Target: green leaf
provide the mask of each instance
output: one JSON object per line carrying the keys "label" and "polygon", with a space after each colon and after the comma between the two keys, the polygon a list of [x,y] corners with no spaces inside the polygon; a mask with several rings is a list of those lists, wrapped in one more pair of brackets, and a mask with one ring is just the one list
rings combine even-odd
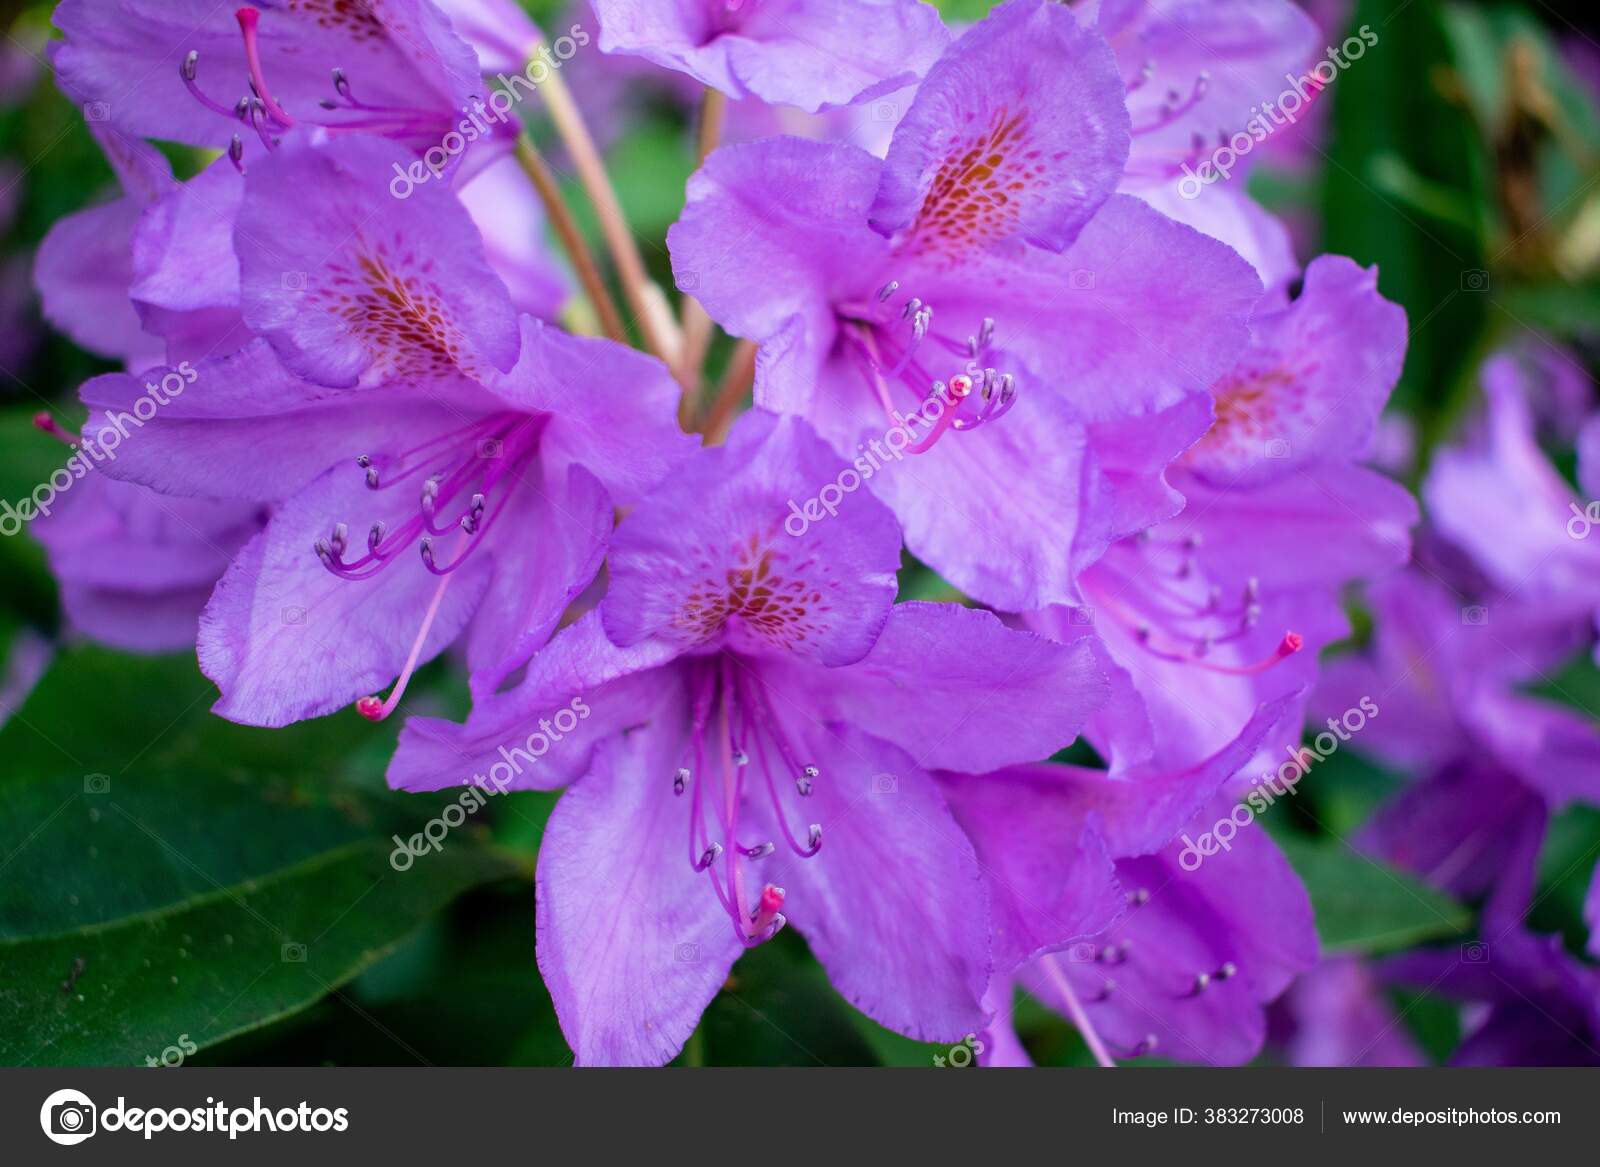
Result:
{"label": "green leaf", "polygon": [[389,866],[395,833],[408,838],[450,801],[450,795],[397,795],[385,790],[380,774],[395,732],[345,715],[274,731],[235,726],[207,712],[214,691],[189,658],[133,658],[89,647],[62,654],[0,736],[0,904],[0,1062],[118,1063],[158,1055],[180,1040],[202,1047],[308,1006],[385,954],[464,888],[527,872],[527,862],[489,845],[489,810],[467,819],[402,872]]}
{"label": "green leaf", "polygon": [[1310,893],[1323,953],[1377,953],[1405,947],[1436,937],[1460,933],[1469,925],[1470,915],[1461,905],[1410,876],[1359,854],[1346,844],[1335,842],[1314,843],[1298,838],[1279,838],[1279,842]]}
{"label": "green leaf", "polygon": [[193,897],[175,906],[55,936],[0,943],[0,961],[7,973],[0,1000],[0,1064],[138,1064],[186,1041],[199,1049],[306,1008],[385,954],[427,918],[467,887],[516,874],[518,865],[480,847],[454,842],[402,873],[391,869],[387,840],[362,840],[257,880]]}

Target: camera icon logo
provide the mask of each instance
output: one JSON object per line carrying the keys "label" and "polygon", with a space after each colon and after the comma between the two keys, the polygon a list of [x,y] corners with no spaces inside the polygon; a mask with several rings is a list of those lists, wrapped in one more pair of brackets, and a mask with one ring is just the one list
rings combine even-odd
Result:
{"label": "camera icon logo", "polygon": [[1480,941],[1474,941],[1461,945],[1461,958],[1464,963],[1480,964],[1487,963],[1489,959],[1489,953],[1488,946]]}
{"label": "camera icon logo", "polygon": [[674,953],[675,960],[680,963],[699,963],[701,951],[699,943],[680,943],[675,946]]}
{"label": "camera icon logo", "polygon": [[304,943],[296,942],[286,942],[281,945],[280,953],[281,963],[305,963],[307,956],[307,948]]}
{"label": "camera icon logo", "polygon": [[1072,944],[1065,954],[1068,960],[1075,963],[1093,963],[1098,959],[1099,950],[1096,943],[1085,941]]}
{"label": "camera icon logo", "polygon": [[1073,626],[1086,627],[1093,626],[1095,621],[1095,611],[1093,607],[1085,606],[1071,608],[1070,622]]}
{"label": "camera icon logo", "polygon": [[1069,274],[1069,288],[1074,291],[1082,291],[1093,290],[1096,286],[1096,274],[1093,270],[1085,269],[1074,269]]}
{"label": "camera icon logo", "polygon": [[693,291],[698,289],[700,285],[699,271],[687,270],[680,273],[676,280],[676,285],[680,291]]}
{"label": "camera icon logo", "polygon": [[103,101],[93,101],[83,104],[83,110],[86,121],[93,123],[99,123],[108,121],[110,117],[110,104]]}
{"label": "camera icon logo", "polygon": [[1487,625],[1489,618],[1489,612],[1487,607],[1480,605],[1471,605],[1461,608],[1461,621],[1463,625],[1472,626],[1482,626]]}
{"label": "camera icon logo", "polygon": [[895,103],[886,101],[875,102],[872,108],[872,114],[873,120],[882,123],[888,123],[897,121],[899,117],[899,108]]}
{"label": "camera icon logo", "polygon": [[481,459],[498,459],[502,457],[503,445],[501,439],[484,439],[479,442],[477,448],[477,456]]}
{"label": "camera icon logo", "polygon": [[881,773],[873,776],[870,781],[869,789],[872,794],[883,795],[893,795],[898,793],[898,781],[896,776],[888,773]]}
{"label": "camera icon logo", "polygon": [[305,624],[306,616],[306,608],[299,606],[286,606],[281,611],[281,619],[283,624],[287,626],[299,626]]}
{"label": "camera icon logo", "polygon": [[84,783],[84,794],[90,794],[101,795],[109,793],[111,786],[111,779],[109,775],[102,773],[92,773],[85,776]]}
{"label": "camera icon logo", "polygon": [[1292,450],[1290,442],[1285,439],[1269,439],[1264,446],[1265,457],[1274,460],[1284,460],[1291,457]]}
{"label": "camera icon logo", "polygon": [[75,1145],[94,1135],[97,1128],[97,1107],[85,1094],[72,1089],[61,1089],[50,1094],[41,1106],[40,1119],[42,1130],[52,1142],[62,1145]]}
{"label": "camera icon logo", "polygon": [[307,286],[307,273],[302,271],[281,272],[281,287],[287,291],[303,291]]}
{"label": "camera icon logo", "polygon": [[1487,271],[1479,269],[1471,269],[1461,272],[1460,287],[1461,291],[1476,292],[1488,291],[1490,284],[1490,276]]}

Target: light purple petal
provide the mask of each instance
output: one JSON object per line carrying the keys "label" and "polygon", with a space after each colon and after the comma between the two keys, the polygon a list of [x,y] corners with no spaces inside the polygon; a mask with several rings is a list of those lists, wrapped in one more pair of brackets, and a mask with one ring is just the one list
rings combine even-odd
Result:
{"label": "light purple petal", "polygon": [[416,510],[415,498],[395,492],[370,492],[356,470],[337,467],[287,500],[274,514],[267,528],[242,550],[220,582],[201,622],[199,653],[201,668],[222,690],[214,712],[244,724],[274,726],[331,713],[384,688],[399,674],[442,579],[450,580],[418,659],[431,660],[460,634],[482,597],[493,567],[489,556],[475,556],[444,578],[427,571],[420,558],[405,554],[372,579],[350,581],[329,572],[312,548],[338,522],[386,521],[392,530]]}
{"label": "light purple petal", "polygon": [[811,401],[817,376],[836,339],[833,301],[837,295],[877,286],[869,282],[888,256],[888,245],[866,226],[865,216],[882,167],[877,159],[853,146],[777,138],[717,149],[688,183],[686,209],[667,235],[677,287],[698,299],[712,317],[733,335],[764,341],[757,379],[757,402],[769,408],[800,413]]}
{"label": "light purple petal", "polygon": [[1001,242],[1019,240],[1059,252],[1067,247],[1118,183],[1128,151],[1128,124],[1123,85],[1110,49],[1099,36],[1080,27],[1071,10],[1039,0],[1010,0],[963,34],[930,71],[894,134],[869,218],[877,231],[898,237],[897,250],[952,261]]}
{"label": "light purple petal", "polygon": [[[980,773],[1048,757],[1075,737],[1086,719],[1106,698],[1109,690],[1087,645],[1066,646],[1004,627],[993,614],[952,604],[915,602],[896,605],[871,652],[857,664],[831,670],[802,701],[817,717],[871,726],[872,732],[905,750],[924,768]],[[810,681],[793,673],[784,682],[785,691],[798,694]]]}
{"label": "light purple petal", "polygon": [[683,746],[683,710],[653,718],[652,728],[612,741],[598,751],[593,772],[563,795],[552,814],[540,848],[537,878],[536,957],[563,1031],[579,1065],[661,1065],[675,1057],[724,981],[741,947],[704,874],[696,874],[686,855],[685,810],[666,781],[652,780],[675,765]]}
{"label": "light purple petal", "polygon": [[[671,648],[655,640],[630,649],[617,648],[605,635],[597,612],[591,612],[558,633],[532,661],[521,684],[505,693],[478,698],[465,725],[429,718],[408,719],[387,776],[392,788],[419,791],[503,781],[511,789],[555,789],[588,773],[595,745],[653,718],[664,690],[680,688],[676,672],[664,668],[675,656]],[[582,725],[556,739],[542,723],[566,708],[574,709]]]}
{"label": "light purple petal", "polygon": [[699,0],[594,0],[601,27],[599,44],[603,52],[639,55],[663,67],[678,70],[737,99],[752,95],[772,104],[796,106],[810,112],[867,99],[917,80],[949,41],[935,8],[912,0],[774,0],[741,6],[703,3]]}
{"label": "light purple petal", "polygon": [[410,164],[412,157],[398,145],[363,136],[342,138],[321,147],[290,141],[250,169],[235,236],[246,322],[270,339],[290,369],[326,385],[344,387],[402,381],[422,385],[484,377],[513,367],[518,353],[519,325],[508,291],[485,261],[482,239],[469,214],[444,182],[420,184],[408,199],[394,199],[387,190],[393,166]]}
{"label": "light purple petal", "polygon": [[521,353],[511,372],[491,379],[488,386],[500,398],[527,412],[550,412],[540,443],[541,457],[550,465],[581,464],[602,482],[618,506],[631,507],[698,446],[677,427],[676,412],[680,390],[661,361],[605,339],[574,336],[526,315],[521,322]]}
{"label": "light purple petal", "polygon": [[832,666],[860,660],[872,646],[892,604],[899,561],[899,532],[892,515],[866,491],[844,497],[834,518],[819,509],[814,521],[804,504],[840,478],[844,465],[802,420],[755,411],[743,417],[726,446],[704,450],[667,480],[620,527],[610,549],[611,590],[600,609],[608,635],[625,647],[655,635],[684,648],[723,642],[749,651],[792,653]]}

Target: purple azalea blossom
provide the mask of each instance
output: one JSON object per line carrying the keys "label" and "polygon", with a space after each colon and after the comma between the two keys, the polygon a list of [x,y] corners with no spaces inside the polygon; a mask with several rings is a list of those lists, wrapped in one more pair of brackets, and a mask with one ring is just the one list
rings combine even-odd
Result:
{"label": "purple azalea blossom", "polygon": [[1025,609],[1068,600],[1074,575],[1114,540],[1175,512],[1181,500],[1159,483],[1161,469],[1206,429],[1206,388],[1236,360],[1260,281],[1232,251],[1114,191],[1127,153],[1128,116],[1115,60],[1103,41],[1060,5],[1014,0],[965,33],[928,73],[882,161],[856,147],[783,138],[720,149],[690,182],[686,212],[668,235],[677,279],[732,334],[760,340],[755,399],[767,408],[805,415],[898,515],[911,550],[964,592],[1002,609]]}
{"label": "purple azalea blossom", "polygon": [[[1041,1000],[1062,1008],[1094,1046],[1111,1058],[1156,1054],[1181,1060],[1227,1065],[1247,1061],[1260,1050],[1266,1031],[1264,1006],[1316,960],[1317,944],[1309,901],[1295,873],[1260,826],[1239,828],[1228,849],[1196,863],[1173,838],[1180,830],[1200,834],[1229,816],[1235,804],[1222,791],[1283,719],[1292,701],[1282,698],[1262,706],[1233,742],[1193,767],[1165,771],[1146,766],[1120,774],[1063,765],[1022,766],[986,776],[941,775],[941,786],[958,820],[973,839],[991,891],[996,998],[1009,997],[1013,977]],[[999,1042],[986,1064],[1026,1064],[1013,1037]],[[1004,1036],[1003,1017],[990,1025],[990,1036]]]}
{"label": "purple azalea blossom", "polygon": [[[1252,142],[1277,131],[1281,122],[1264,114],[1263,105],[1280,97],[1317,51],[1320,34],[1311,19],[1290,0],[1105,0],[1087,5],[1081,12],[1111,44],[1128,91],[1132,144],[1121,188],[1144,199],[1162,213],[1229,244],[1252,264],[1268,288],[1284,286],[1298,271],[1287,229],[1247,194],[1244,177],[1253,155],[1248,151],[1236,158],[1238,182],[1216,181],[1206,185],[1192,177],[1213,152],[1241,133]],[[1309,105],[1320,86],[1306,86]]]}
{"label": "purple azalea blossom", "polygon": [[1383,961],[1379,971],[1387,980],[1473,1005],[1464,1016],[1466,1033],[1451,1058],[1452,1064],[1472,1066],[1533,1066],[1600,1065],[1600,970],[1565,952],[1560,936],[1535,936],[1526,926],[1544,828],[1544,822],[1536,819],[1500,824],[1509,841],[1500,878],[1483,912],[1479,944],[1420,950]]}
{"label": "purple azalea blossom", "polygon": [[581,1063],[662,1063],[679,1049],[739,954],[793,919],[844,997],[888,1027],[925,1040],[953,1040],[984,1025],[990,965],[989,906],[973,843],[951,815],[932,770],[983,772],[1050,755],[1105,695],[1091,653],[1004,628],[992,614],[947,604],[893,603],[900,540],[891,514],[868,496],[834,521],[795,535],[785,530],[786,500],[838,475],[839,459],[802,421],[756,411],[742,419],[726,446],[705,451],[661,485],[620,528],[611,546],[612,587],[599,609],[562,632],[534,660],[518,689],[480,699],[465,726],[412,718],[389,773],[392,786],[425,790],[466,783],[550,789],[572,783],[550,820],[539,858],[538,960],[564,1030]]}
{"label": "purple azalea blossom", "polygon": [[63,0],[52,17],[63,38],[50,46],[59,84],[75,101],[98,109],[123,134],[222,148],[238,139],[240,151],[258,139],[265,145],[297,124],[384,134],[423,149],[439,143],[481,89],[477,57],[433,0],[385,0],[381,5],[271,0],[235,9],[203,0]]}
{"label": "purple azalea blossom", "polygon": [[58,500],[56,511],[35,521],[30,530],[45,547],[61,589],[61,603],[69,623],[81,633],[98,642],[131,652],[156,653],[193,648],[200,617],[215,584],[239,549],[264,526],[265,509],[252,503],[167,497],[145,487],[90,472]]}
{"label": "purple azalea blossom", "polygon": [[153,146],[127,138],[101,124],[93,131],[124,192],[120,198],[59,219],[39,245],[33,274],[46,320],[86,350],[140,367],[160,357],[161,342],[141,328],[141,319],[129,301],[129,287],[133,277],[132,242],[145,211],[177,186],[166,160]]}
{"label": "purple azalea blossom", "polygon": [[[1210,429],[1169,472],[1166,480],[1188,500],[1182,513],[1118,543],[1078,578],[1079,603],[1028,615],[1027,625],[1061,639],[1096,636],[1114,662],[1112,678],[1129,696],[1132,713],[1116,702],[1092,724],[1089,735],[1116,766],[1151,757],[1170,765],[1189,765],[1223,747],[1264,701],[1308,686],[1316,675],[1316,652],[1348,632],[1338,593],[1345,582],[1395,569],[1407,560],[1416,505],[1405,490],[1358,463],[1371,443],[1379,414],[1398,376],[1406,342],[1404,312],[1377,293],[1375,274],[1339,257],[1321,257],[1310,265],[1301,297],[1281,307],[1265,302],[1252,323],[1252,342],[1235,367],[1214,386],[1215,417]],[[1296,710],[1279,738],[1297,740],[1302,717]]]}
{"label": "purple azalea blossom", "polygon": [[1273,1037],[1290,1065],[1313,1067],[1340,1066],[1423,1066],[1428,1062],[1384,995],[1385,985],[1372,966],[1355,956],[1328,957],[1296,980],[1275,1008]]}
{"label": "purple azalea blossom", "polygon": [[[267,528],[238,554],[201,621],[201,666],[223,691],[216,711],[249,724],[276,725],[329,712],[359,698],[367,716],[388,716],[415,667],[464,633],[475,686],[491,688],[542,644],[567,604],[597,573],[615,505],[630,505],[693,445],[673,423],[676,389],[660,363],[610,342],[566,336],[517,311],[486,262],[478,231],[447,185],[425,185],[404,201],[388,200],[381,187],[401,147],[375,138],[346,137],[322,146],[289,142],[250,171],[234,232],[243,322],[258,336],[237,352],[194,363],[194,383],[142,425],[105,472],[181,496],[281,502]],[[134,409],[146,389],[136,377],[111,374],[83,386],[93,430]],[[399,677],[387,701],[363,696]]]}
{"label": "purple azalea blossom", "polygon": [[1488,891],[1507,868],[1518,825],[1542,826],[1549,814],[1573,802],[1600,804],[1600,730],[1579,712],[1517,690],[1573,651],[1571,637],[1551,636],[1540,611],[1507,605],[1466,603],[1441,582],[1414,571],[1384,579],[1370,590],[1377,631],[1368,650],[1331,659],[1315,698],[1320,710],[1333,712],[1368,694],[1383,712],[1364,728],[1356,748],[1391,766],[1420,774],[1420,778],[1379,809],[1358,840],[1363,847],[1461,896],[1476,896]]}
{"label": "purple azalea blossom", "polygon": [[1487,408],[1477,431],[1464,444],[1439,451],[1422,490],[1431,518],[1443,537],[1463,550],[1494,587],[1544,611],[1551,625],[1579,625],[1591,632],[1600,622],[1600,425],[1600,414],[1586,424],[1579,435],[1579,495],[1563,478],[1540,447],[1530,394],[1538,384],[1514,355],[1500,354],[1486,363],[1482,376]]}
{"label": "purple azalea blossom", "polygon": [[769,104],[794,106],[810,111],[862,102],[905,87],[921,76],[944,49],[950,38],[935,8],[918,0],[594,0],[593,6],[600,23],[599,47],[605,52],[635,55],[688,76],[735,99],[753,97]]}

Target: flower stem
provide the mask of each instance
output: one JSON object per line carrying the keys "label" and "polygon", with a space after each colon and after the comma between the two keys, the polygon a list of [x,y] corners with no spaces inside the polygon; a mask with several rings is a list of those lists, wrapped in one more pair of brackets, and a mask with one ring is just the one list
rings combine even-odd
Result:
{"label": "flower stem", "polygon": [[739,342],[732,356],[704,425],[707,444],[716,444],[723,440],[732,423],[736,410],[753,384],[757,344],[747,339]]}
{"label": "flower stem", "polygon": [[[685,389],[680,415],[685,420],[692,417],[698,406],[704,360],[710,344],[712,333],[712,320],[694,295],[684,294],[681,306],[681,321],[682,341],[680,382]],[[727,99],[720,91],[707,87],[703,98],[698,137],[698,165],[702,165],[720,140],[727,107]]]}
{"label": "flower stem", "polygon": [[626,331],[614,301],[605,284],[593,255],[563,199],[553,172],[525,131],[518,139],[516,150],[518,161],[533,183],[589,300],[593,304],[604,334],[615,342],[627,343]]}
{"label": "flower stem", "polygon": [[551,69],[539,89],[553,122],[595,210],[598,221],[617,270],[623,294],[647,350],[676,370],[676,355],[662,329],[658,305],[652,303],[650,281],[637,246],[596,145],[559,71]]}

